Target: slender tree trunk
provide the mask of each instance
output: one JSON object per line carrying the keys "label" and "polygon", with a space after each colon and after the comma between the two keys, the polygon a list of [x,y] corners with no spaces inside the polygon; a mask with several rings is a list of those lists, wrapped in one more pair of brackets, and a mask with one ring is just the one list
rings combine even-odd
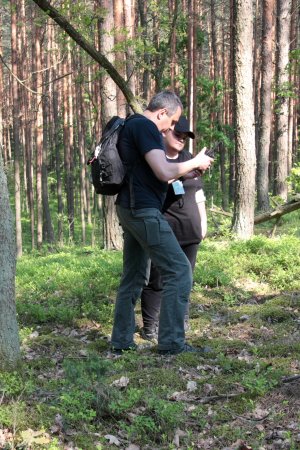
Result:
{"label": "slender tree trunk", "polygon": [[53,99],[53,114],[55,129],[54,133],[55,151],[55,158],[56,176],[57,184],[56,186],[57,192],[57,236],[58,241],[62,246],[63,242],[63,209],[62,186],[61,163],[60,144],[60,140],[59,136],[61,129],[59,117],[58,106],[58,95],[57,86],[58,82],[56,82],[55,86],[52,93]]}
{"label": "slender tree trunk", "polygon": [[0,275],[0,370],[9,370],[16,367],[20,359],[20,348],[18,334],[18,327],[16,318],[15,295],[16,248],[13,229],[14,228],[13,219],[10,207],[8,190],[6,177],[4,171],[2,156],[0,151],[0,268],[1,266]]}
{"label": "slender tree trunk", "polygon": [[[85,148],[86,148],[85,141],[86,130],[85,123],[85,114],[83,92],[82,82],[80,80],[75,90],[76,92],[76,103],[77,117],[78,141],[78,145],[80,165],[80,211],[81,221],[82,237],[82,241],[85,246],[86,243],[86,215],[87,211],[86,188],[86,171]],[[77,67],[79,67],[80,74],[83,70],[82,60],[80,53],[78,57]]]}
{"label": "slender tree trunk", "polygon": [[[290,173],[294,161],[297,148],[295,136],[297,135],[297,130],[295,130],[295,112],[297,109],[297,101],[298,101],[296,88],[297,84],[297,71],[296,64],[293,64],[290,73],[290,83],[294,90],[296,95],[295,95],[289,99],[289,109],[288,142],[288,173]],[[300,17],[299,6],[297,0],[292,0],[291,19],[290,42],[290,51],[293,52],[297,49],[297,12]]]}
{"label": "slender tree trunk", "polygon": [[[195,27],[194,0],[188,0],[188,118],[190,123],[190,127],[193,131],[195,128],[195,111],[194,107],[195,103],[195,94],[196,86],[195,71],[195,67],[196,61],[194,60],[196,43],[195,42]],[[192,155],[194,153],[194,149],[193,140],[189,138],[189,150]]]}
{"label": "slender tree trunk", "polygon": [[[6,159],[5,160],[4,156],[6,157],[6,151],[4,148],[4,137],[3,116],[3,104],[1,100],[0,109],[0,153],[2,153],[4,159],[4,163],[6,163]],[[3,73],[3,66],[4,65],[0,64],[0,98],[2,99],[4,98]],[[2,18],[0,15],[0,52],[1,56],[3,54],[2,45]]]}
{"label": "slender tree trunk", "polygon": [[15,186],[15,205],[16,235],[17,257],[22,256],[22,237],[21,214],[21,183],[20,170],[21,152],[19,134],[20,136],[20,130],[19,113],[20,109],[19,100],[18,83],[15,77],[16,75],[18,78],[18,54],[17,50],[18,46],[17,37],[17,17],[16,13],[18,6],[17,0],[11,1],[11,49],[12,71],[15,76],[11,80],[12,85],[13,117],[13,130],[14,152],[14,164]]}
{"label": "slender tree trunk", "polygon": [[259,134],[259,141],[257,167],[257,206],[259,211],[265,211],[269,209],[269,161],[270,143],[272,120],[271,95],[272,73],[272,54],[273,24],[274,0],[263,0],[263,23],[261,55],[261,71],[262,75],[261,86],[261,101],[260,99],[261,108]]}
{"label": "slender tree trunk", "polygon": [[33,50],[33,58],[36,62],[36,78],[35,89],[38,94],[37,98],[36,121],[36,127],[35,131],[36,135],[36,196],[37,218],[37,247],[40,249],[43,243],[43,209],[42,186],[42,175],[43,153],[43,122],[42,99],[42,72],[41,49],[42,35],[43,31],[41,26],[35,26],[35,32]]}
{"label": "slender tree trunk", "polygon": [[[73,165],[74,164],[73,157],[73,147],[74,143],[73,134],[73,103],[70,77],[64,77],[63,82],[63,128],[64,150],[65,181],[65,185],[67,201],[67,212],[69,232],[69,241],[74,241],[74,188]],[[67,51],[68,56],[67,56],[64,63],[64,73],[69,73],[71,68],[69,54],[70,56],[70,48],[68,44]]]}
{"label": "slender tree trunk", "polygon": [[[233,113],[234,115],[234,50],[234,32],[235,28],[234,17],[234,0],[230,0],[230,49],[229,72],[229,84],[230,88],[229,99],[229,112],[228,123],[232,128],[234,124]],[[230,163],[229,174],[229,201],[233,202],[235,197],[236,181],[236,154],[235,149],[230,149],[229,158]]]}
{"label": "slender tree trunk", "polygon": [[[22,94],[23,112],[23,121],[24,145],[24,176],[26,179],[26,190],[27,202],[30,220],[31,240],[31,246],[33,250],[35,247],[35,223],[34,200],[33,174],[32,147],[32,118],[30,112],[30,105],[32,101],[30,92],[22,87],[21,90]],[[29,51],[29,45],[27,41],[26,30],[25,23],[26,25],[26,19],[25,0],[22,0],[21,5],[21,16],[22,50],[21,56],[22,74],[22,79],[28,79],[29,75],[29,63],[26,57]]]}
{"label": "slender tree trunk", "polygon": [[[170,49],[171,53],[170,58],[170,85],[173,91],[174,90],[176,89],[175,81],[176,65],[176,30],[172,28],[171,33],[171,44]],[[173,0],[169,0],[168,2],[170,18],[170,22],[171,22],[174,12],[174,4]]]}
{"label": "slender tree trunk", "polygon": [[[113,197],[104,196],[103,199],[104,245],[106,249],[118,249],[122,248],[122,235],[115,209],[115,198]],[[110,78],[106,78],[102,77],[102,83],[103,101],[101,110],[102,114],[102,127],[112,116],[117,115],[117,107],[115,99],[116,95],[116,89],[115,85]],[[102,0],[102,6],[106,9],[107,13],[102,25],[103,26],[102,31],[103,33],[111,31],[114,25],[113,10],[113,4],[112,0]],[[105,54],[112,64],[113,62],[113,57],[110,52],[114,45],[113,35],[110,40],[107,35],[101,34],[101,51]]]}
{"label": "slender tree trunk", "polygon": [[[135,37],[135,32],[134,34],[135,27],[134,18],[135,4],[135,0],[124,0],[124,19],[127,36],[127,41],[133,41]],[[134,53],[131,43],[126,45],[126,70],[128,85],[135,96],[136,88],[136,77],[133,59],[134,59]],[[129,110],[126,111],[129,112]]]}
{"label": "slender tree trunk", "polygon": [[255,185],[255,172],[256,166],[254,116],[253,93],[253,78],[252,74],[253,62],[252,44],[253,34],[253,5],[252,0],[234,0],[236,17],[234,66],[235,72],[235,114],[237,171],[235,205],[232,229],[238,238],[246,239],[251,237],[253,233],[254,225]]}
{"label": "slender tree trunk", "polygon": [[[123,0],[113,0],[114,11],[114,15],[115,41],[115,45],[124,43],[124,32],[123,30],[125,25],[124,21],[124,17]],[[120,88],[118,86],[116,89],[116,93],[117,107],[118,115],[122,117],[126,117],[126,100]],[[125,60],[124,55],[125,57],[124,51],[116,51],[115,54],[115,66],[122,77],[127,78],[125,73],[126,69]]]}
{"label": "slender tree trunk", "polygon": [[[144,56],[144,60],[145,68],[143,71],[142,89],[143,97],[145,100],[149,100],[150,82],[150,74],[148,68],[150,60],[149,54],[145,50]],[[147,2],[144,2],[144,0],[138,0],[138,6],[140,18],[140,21],[142,29],[142,38],[144,42],[145,47],[146,47],[147,41],[148,30],[147,21]]]}
{"label": "slender tree trunk", "polygon": [[287,67],[289,60],[289,45],[291,14],[291,0],[277,0],[277,46],[276,69],[276,104],[275,108],[276,120],[276,155],[274,189],[274,194],[280,196],[283,200],[287,200],[287,196],[288,192],[286,179],[288,174],[288,110],[289,100],[287,94],[289,78]]}
{"label": "slender tree trunk", "polygon": [[[48,160],[49,136],[50,105],[50,99],[48,95],[49,90],[48,88],[48,92],[44,92],[42,104],[43,114],[43,146],[42,153],[43,151],[42,160],[42,192],[43,214],[43,222],[44,238],[46,242],[50,243],[54,243],[55,240],[53,227],[49,204],[48,185],[48,173],[47,164]],[[49,84],[49,70],[47,70],[44,77],[45,85],[48,86]],[[47,62],[46,66],[50,68],[50,51],[48,51],[46,62]],[[51,95],[51,87],[50,89],[50,97]]]}

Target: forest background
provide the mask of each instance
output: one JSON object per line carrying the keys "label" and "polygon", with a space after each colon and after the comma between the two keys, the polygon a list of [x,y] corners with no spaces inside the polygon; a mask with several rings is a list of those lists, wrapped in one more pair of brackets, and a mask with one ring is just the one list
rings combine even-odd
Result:
{"label": "forest background", "polygon": [[[283,379],[288,383],[298,378],[299,330],[299,212],[291,213],[285,223],[280,218],[283,213],[299,207],[299,2],[295,0],[261,1],[140,1],[48,2],[44,0],[1,2],[0,47],[0,143],[1,147],[0,166],[0,367],[5,369],[19,363],[18,317],[23,364],[20,371],[0,375],[0,442],[3,447],[94,448],[116,444],[117,435],[126,448],[132,442],[164,448],[176,448],[183,439],[185,448],[221,448],[249,435],[254,446],[272,447],[274,439],[295,449],[300,441],[297,408],[288,408],[283,417],[279,406],[289,404],[289,395],[279,388]],[[86,162],[105,124],[112,115],[142,110],[152,95],[165,88],[176,90],[198,137],[189,150],[194,153],[218,141],[218,149],[213,169],[204,179],[208,207],[216,212],[209,215],[211,242],[204,243],[195,276],[191,338],[200,345],[209,340],[214,350],[213,358],[203,362],[190,358],[163,362],[147,346],[141,356],[128,355],[123,361],[110,361],[107,355],[114,297],[121,269],[120,252],[107,252],[123,248],[113,198],[95,196],[89,178]],[[283,239],[252,238],[254,234],[268,235],[269,224],[258,228],[260,221],[276,217],[274,233]],[[16,317],[14,283],[16,254],[18,258]],[[245,422],[262,421],[262,426],[250,431]],[[149,375],[144,385],[139,378],[140,370],[147,368]],[[127,381],[117,377],[129,374],[134,386],[127,387]],[[186,389],[188,394],[171,396],[175,389]],[[227,404],[211,408],[209,403],[224,400]],[[264,401],[272,419],[260,408]],[[233,418],[239,432],[233,433],[231,427]],[[10,220],[10,205],[15,213],[15,221]],[[232,241],[232,237],[243,238],[241,243]],[[231,448],[244,448],[240,441]]]}
{"label": "forest background", "polygon": [[[240,237],[250,237],[253,233],[254,208],[261,212],[270,209],[270,193],[286,202],[288,194],[287,176],[297,177],[299,153],[298,143],[299,109],[299,4],[295,1],[243,2],[244,8],[237,21],[238,2],[162,1],[65,2],[53,4],[78,32],[82,42],[87,40],[98,55],[105,55],[135,99],[136,108],[143,108],[154,93],[166,88],[174,89],[180,96],[197,137],[190,149],[194,153],[219,141],[219,149],[212,174],[206,178],[206,191],[208,199],[227,210],[233,207],[235,215],[233,228]],[[90,182],[86,162],[95,144],[100,139],[102,126],[115,114],[125,116],[131,110],[120,88],[114,83],[106,70],[98,64],[32,1],[4,2],[2,3],[0,87],[1,98],[0,141],[4,164],[14,202],[16,222],[17,254],[21,256],[23,248],[40,248],[43,243],[79,242],[93,245],[97,242],[106,249],[121,248],[122,244],[112,199],[95,196]],[[46,10],[51,5],[44,1],[37,2]],[[23,235],[32,237],[23,244]]]}

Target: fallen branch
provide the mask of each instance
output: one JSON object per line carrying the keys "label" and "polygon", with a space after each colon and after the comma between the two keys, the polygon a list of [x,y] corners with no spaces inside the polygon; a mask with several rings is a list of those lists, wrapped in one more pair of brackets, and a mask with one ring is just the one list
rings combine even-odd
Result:
{"label": "fallen branch", "polygon": [[299,375],[294,375],[286,377],[285,376],[282,380],[283,383],[289,383],[294,381],[300,379],[300,375],[298,374]]}
{"label": "fallen branch", "polygon": [[214,213],[220,214],[228,217],[232,217],[233,215],[232,213],[225,211],[221,209],[219,209],[215,207],[212,207],[208,210]]}
{"label": "fallen branch", "polygon": [[193,400],[197,401],[202,404],[205,404],[213,402],[220,400],[225,400],[230,398],[234,398],[241,395],[241,393],[238,393],[234,394],[223,394],[205,397],[198,397]]}
{"label": "fallen branch", "polygon": [[[258,215],[254,217],[254,225],[255,225],[274,219],[278,219],[282,216],[298,209],[300,209],[300,196],[298,195],[290,201],[282,205],[277,206],[276,208],[272,210]],[[213,207],[208,210],[214,213],[223,215],[227,217],[231,217],[234,215],[231,213],[215,207]]]}
{"label": "fallen branch", "polygon": [[256,225],[275,218],[279,218],[284,215],[294,211],[298,209],[300,209],[300,202],[299,197],[295,197],[294,199],[289,202],[277,207],[277,208],[271,211],[263,213],[254,217],[254,224]]}
{"label": "fallen branch", "polygon": [[225,409],[224,407],[221,409],[228,413],[235,419],[240,419],[249,422],[261,422],[268,418],[270,414],[270,412],[269,412],[264,416],[259,418],[257,417],[247,417],[235,414],[234,412],[227,408]]}

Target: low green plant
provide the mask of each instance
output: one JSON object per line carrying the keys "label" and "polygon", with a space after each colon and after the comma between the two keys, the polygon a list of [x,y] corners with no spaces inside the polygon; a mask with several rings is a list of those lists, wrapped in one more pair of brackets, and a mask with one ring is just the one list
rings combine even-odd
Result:
{"label": "low green plant", "polygon": [[110,366],[110,362],[93,355],[84,360],[66,359],[63,364],[65,375],[65,379],[63,391],[59,397],[58,405],[60,413],[66,421],[74,426],[85,423],[88,424],[99,418],[108,411],[108,404],[114,396],[115,391],[106,384],[106,379]]}
{"label": "low green plant", "polygon": [[278,384],[278,374],[273,372],[270,368],[261,373],[255,369],[247,371],[242,375],[241,379],[241,383],[247,390],[250,395],[257,396],[263,396]]}

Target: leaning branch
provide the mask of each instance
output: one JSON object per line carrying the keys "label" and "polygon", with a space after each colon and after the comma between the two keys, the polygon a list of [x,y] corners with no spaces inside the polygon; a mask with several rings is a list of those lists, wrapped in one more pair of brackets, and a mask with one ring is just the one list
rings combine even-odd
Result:
{"label": "leaning branch", "polygon": [[[282,216],[298,209],[300,209],[300,200],[298,195],[290,201],[282,205],[277,206],[276,208],[272,210],[258,215],[254,217],[254,225],[255,225],[274,219],[278,219]],[[220,214],[228,217],[232,217],[232,213],[213,207],[209,209],[212,213]]]}
{"label": "leaning branch", "polygon": [[95,47],[91,44],[70,24],[66,18],[62,15],[46,0],[33,0],[38,6],[62,28],[73,40],[97,62],[100,66],[104,68],[109,75],[122,91],[130,106],[134,112],[142,112],[142,108],[135,98],[132,92],[129,88],[126,82],[120,75],[115,68],[104,55],[97,51]]}
{"label": "leaning branch", "polygon": [[256,225],[275,218],[279,218],[284,215],[294,211],[300,208],[300,200],[298,198],[291,200],[291,201],[280,206],[271,211],[255,216],[254,220],[254,224]]}

